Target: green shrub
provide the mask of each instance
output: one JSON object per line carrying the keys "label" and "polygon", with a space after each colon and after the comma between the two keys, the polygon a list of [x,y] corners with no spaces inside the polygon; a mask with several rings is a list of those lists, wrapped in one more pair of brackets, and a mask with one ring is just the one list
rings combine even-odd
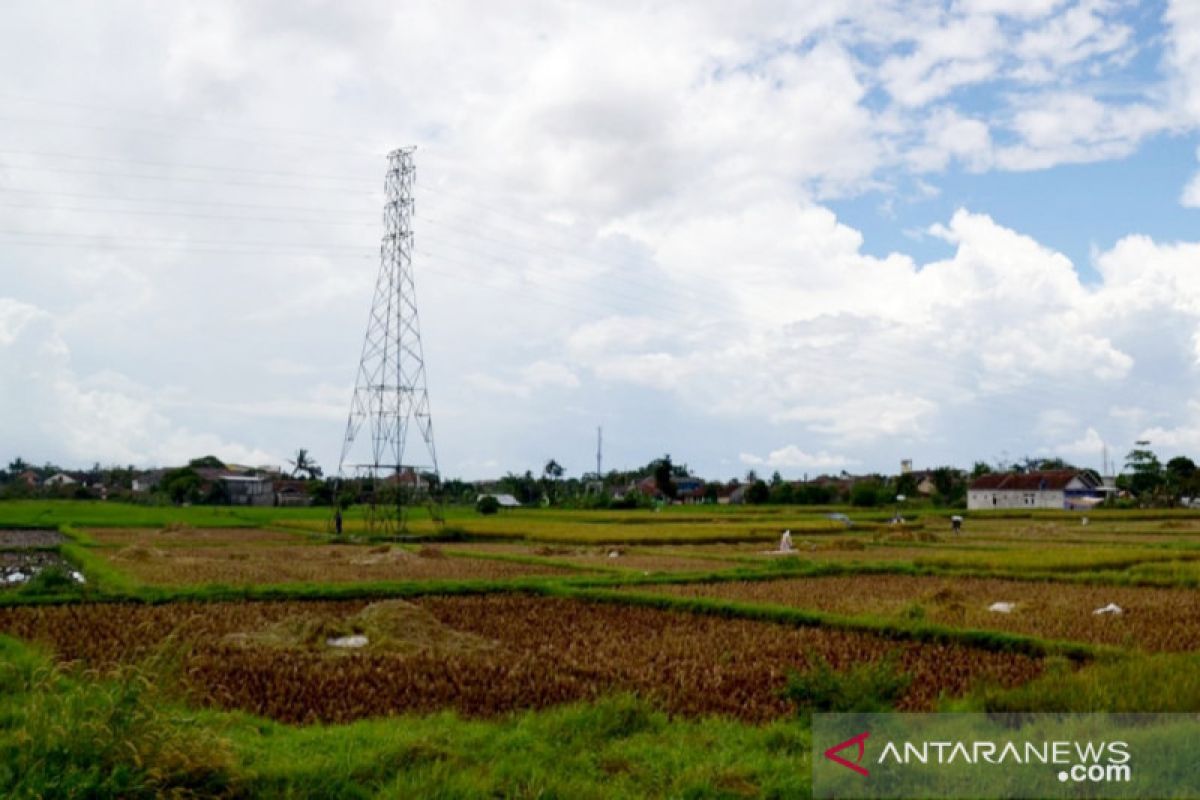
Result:
{"label": "green shrub", "polygon": [[912,676],[899,670],[898,657],[894,651],[881,660],[853,666],[845,670],[834,669],[823,657],[815,653],[808,654],[809,670],[789,673],[787,685],[782,693],[784,698],[792,702],[801,715],[816,712],[864,713],[890,711],[911,683]]}
{"label": "green shrub", "polygon": [[500,505],[498,499],[490,495],[486,495],[479,498],[476,504],[476,510],[483,515],[495,515],[500,509]]}
{"label": "green shrub", "polygon": [[850,494],[850,501],[853,506],[860,507],[874,507],[880,503],[881,488],[878,483],[867,481],[856,483],[852,488]]}
{"label": "green shrub", "polygon": [[0,646],[0,793],[7,797],[97,797],[220,796],[232,794],[233,755],[227,743],[157,696],[150,679],[132,667],[105,679],[93,673],[70,675],[45,663],[34,665],[34,655],[7,639]]}
{"label": "green shrub", "polygon": [[71,576],[67,570],[59,566],[50,566],[38,572],[19,589],[21,595],[54,595],[77,594],[82,593],[82,586]]}
{"label": "green shrub", "polygon": [[1191,713],[1200,707],[1200,653],[1160,653],[1132,655],[1093,663],[1078,669],[1069,661],[1059,658],[1047,659],[1045,672],[1035,680],[1013,689],[986,687],[975,693],[970,700],[987,712],[1006,713],[1034,712],[1109,713]]}

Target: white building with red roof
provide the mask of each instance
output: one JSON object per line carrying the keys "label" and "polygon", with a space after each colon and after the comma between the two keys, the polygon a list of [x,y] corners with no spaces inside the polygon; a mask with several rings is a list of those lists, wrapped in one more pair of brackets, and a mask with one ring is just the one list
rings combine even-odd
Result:
{"label": "white building with red roof", "polygon": [[990,473],[976,478],[967,489],[968,510],[1013,509],[1079,509],[1092,507],[1104,499],[1103,483],[1094,473],[1084,470],[1065,469],[1010,473]]}

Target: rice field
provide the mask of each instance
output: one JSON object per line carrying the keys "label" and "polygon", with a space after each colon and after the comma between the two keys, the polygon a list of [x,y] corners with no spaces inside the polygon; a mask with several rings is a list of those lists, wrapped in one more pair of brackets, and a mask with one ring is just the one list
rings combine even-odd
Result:
{"label": "rice field", "polygon": [[441,546],[426,546],[412,549],[396,545],[291,544],[280,542],[194,546],[162,544],[157,538],[136,540],[132,545],[100,551],[113,567],[150,586],[197,586],[206,585],[245,586],[298,583],[329,584],[384,581],[489,580],[527,576],[566,576],[577,571],[566,566],[450,556]]}
{"label": "rice field", "polygon": [[736,568],[745,564],[733,558],[710,557],[685,551],[667,552],[665,548],[644,546],[632,547],[618,545],[598,546],[542,544],[508,544],[472,542],[445,546],[446,553],[467,556],[492,556],[551,559],[556,562],[571,564],[583,569],[629,571],[647,574],[686,572],[705,572]]}
{"label": "rice field", "polygon": [[[782,625],[559,598],[493,595],[476,597],[427,597],[413,602],[245,603],[39,607],[0,609],[0,631],[49,646],[59,659],[102,669],[164,653],[178,652],[180,689],[193,703],[252,712],[290,723],[339,722],[365,717],[451,708],[466,716],[487,716],[593,698],[616,692],[633,692],[676,714],[717,714],[747,721],[763,721],[789,714],[790,707],[780,694],[790,670],[805,671],[815,654],[839,670],[897,654],[899,666],[914,679],[898,705],[907,710],[929,709],[940,695],[956,696],[978,685],[1016,686],[1040,674],[1041,662],[1028,656],[949,644],[898,642],[870,634]],[[328,646],[328,638],[357,632],[375,641],[361,650],[344,651]]]}
{"label": "rice field", "polygon": [[85,533],[90,539],[103,546],[118,547],[138,545],[162,549],[177,548],[236,546],[291,545],[308,541],[308,537],[294,532],[280,530],[245,527],[240,528],[198,527],[182,524],[173,524],[157,528],[98,528],[94,527],[86,529]]}
{"label": "rice field", "polygon": [[[123,508],[117,504],[0,504],[0,524],[26,526],[9,540],[85,573],[85,584],[50,580],[0,593],[0,677],[17,689],[0,697],[0,737],[8,724],[40,731],[57,748],[71,729],[105,730],[137,687],[155,687],[136,713],[157,721],[160,707],[174,709],[144,740],[217,742],[238,729],[237,751],[279,762],[275,743],[259,733],[280,722],[313,752],[344,752],[352,729],[391,742],[395,730],[433,727],[461,753],[467,730],[509,731],[520,748],[546,749],[521,731],[573,742],[547,720],[586,719],[588,746],[611,753],[629,726],[655,713],[698,736],[688,753],[741,752],[734,740],[759,742],[762,774],[775,774],[776,738],[788,741],[802,787],[809,756],[806,718],[796,711],[863,702],[899,710],[1200,710],[1200,689],[1193,679],[1200,643],[1200,514],[1095,514],[1085,526],[1079,514],[968,515],[963,534],[952,535],[945,514],[930,512],[891,526],[882,512],[849,510],[852,526],[828,518],[825,509],[690,508],[621,512],[526,510],[489,517],[454,509],[443,530],[418,517],[412,529],[424,540],[389,541],[365,535],[360,516],[347,514],[347,538],[332,538],[323,509]],[[389,775],[423,775],[423,787],[450,785],[421,754],[405,750],[379,769]],[[755,793],[731,760],[698,793]],[[1110,676],[1155,675],[1134,704]],[[362,794],[362,765],[328,794]],[[779,535],[790,528],[794,552],[778,553]],[[497,778],[504,793],[522,793],[510,779]],[[304,756],[278,768],[293,776]],[[125,749],[144,759],[152,743]],[[58,667],[23,667],[49,657]],[[1093,614],[1112,602],[1122,614]]]}
{"label": "rice field", "polygon": [[[1200,650],[1200,592],[1191,589],[1112,586],[980,578],[954,578],[896,575],[853,575],[792,579],[657,586],[650,591],[681,597],[709,597],[758,604],[784,605],[846,615],[878,615],[904,621],[927,621],[963,628],[1002,630],[1057,640],[1068,640],[1160,651]],[[1095,614],[1096,610],[1116,603],[1122,613]],[[1012,604],[1009,612],[988,610],[996,603]]]}

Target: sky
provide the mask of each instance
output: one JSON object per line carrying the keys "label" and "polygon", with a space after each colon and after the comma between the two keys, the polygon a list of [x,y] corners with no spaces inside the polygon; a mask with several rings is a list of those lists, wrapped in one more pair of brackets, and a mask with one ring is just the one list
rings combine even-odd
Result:
{"label": "sky", "polygon": [[12,2],[0,9],[0,462],[169,465],[210,453],[232,463],[282,466],[302,447],[336,473],[378,263],[386,152],[415,145],[414,269],[438,462],[443,476],[479,479],[559,461],[571,476],[595,469],[597,428],[603,426],[604,468],[633,468],[665,453],[708,477],[898,471],[902,458],[919,468],[1053,456],[1096,469],[1146,439],[1161,456],[1200,456],[1200,3],[1030,0],[605,3],[359,2]]}

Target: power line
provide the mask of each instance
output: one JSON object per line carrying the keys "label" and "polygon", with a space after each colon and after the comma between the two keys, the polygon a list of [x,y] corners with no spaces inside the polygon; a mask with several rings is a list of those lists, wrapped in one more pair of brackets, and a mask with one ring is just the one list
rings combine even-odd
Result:
{"label": "power line", "polygon": [[[424,235],[421,241],[430,241],[437,245],[453,248],[493,263],[504,264],[520,269],[525,265],[493,254],[482,253],[460,244]],[[645,294],[632,294],[609,286],[605,288],[604,295],[639,304],[645,302]],[[574,283],[587,292],[593,303],[597,293],[582,281],[559,275],[554,278],[558,283]],[[665,308],[681,309],[682,305],[664,302],[663,292],[654,296],[655,303],[653,313],[659,316]],[[520,280],[525,281],[533,281],[527,274],[522,274]],[[651,309],[647,308],[638,313],[646,313]]]}
{"label": "power line", "polygon": [[73,169],[57,167],[36,167],[6,163],[0,165],[0,169],[6,169],[40,173],[49,172],[53,173],[138,179],[174,183],[181,182],[213,184],[259,188],[286,189],[297,189],[309,191],[336,192],[374,196],[375,192],[356,190],[340,187],[323,187],[298,184],[282,184],[212,179],[197,177],[160,175],[147,175],[131,173]]}
{"label": "power line", "polygon": [[[478,200],[477,198],[458,195],[451,191],[441,189],[435,186],[427,188],[435,194],[456,202],[476,207],[513,222],[541,231],[545,230],[546,223],[545,219],[539,219],[515,213],[509,208],[501,208]],[[579,237],[573,237],[579,242],[587,241]]]}
{"label": "power line", "polygon": [[[6,241],[7,245],[45,247],[61,246],[88,247],[100,246],[107,250],[147,250],[162,249],[157,243],[169,243],[172,252],[280,255],[323,255],[359,252],[359,248],[324,245],[297,245],[293,242],[239,242],[200,240],[187,240],[184,244],[173,238],[154,238],[142,237],[113,241],[110,235],[90,234],[64,234],[89,241],[81,243],[55,242]],[[707,306],[722,312],[728,312],[727,304],[709,301],[702,304],[691,303],[686,310],[678,306],[668,307],[661,293],[656,294],[653,310],[645,308],[641,297],[615,295],[636,306],[633,310],[628,305],[606,304],[617,311],[661,318],[665,309],[684,316],[695,316],[696,306]],[[520,282],[578,301],[579,295],[563,289],[564,284],[585,287],[585,283],[566,276],[556,276],[553,286],[526,275],[521,275]],[[871,340],[854,342],[852,352],[886,361],[904,351],[898,347],[880,347]],[[588,286],[586,306],[555,304],[569,310],[590,314],[594,313],[598,295]],[[451,247],[479,256],[486,261],[504,263],[520,267],[518,263],[498,257],[490,253],[480,253],[458,243],[448,243]],[[60,236],[57,232],[39,231],[5,231],[11,236],[51,238]],[[936,378],[921,377],[922,388],[934,386],[944,389],[947,383],[941,375]],[[1062,392],[1043,383],[1043,391],[1062,396]],[[447,261],[455,261],[452,257],[434,252],[434,257]],[[468,274],[474,281],[479,279],[477,270]],[[910,366],[907,383],[911,383],[914,373]],[[981,381],[977,375],[968,382],[977,384]],[[610,297],[614,295],[610,287],[605,293]],[[155,246],[139,245],[135,242],[149,243]],[[472,269],[476,266],[458,262]],[[422,237],[436,242],[435,237]]]}
{"label": "power line", "polygon": [[[146,237],[109,233],[98,234],[86,233],[75,233],[56,231],[27,231],[0,229],[0,235],[55,239],[61,238],[99,240],[106,241],[114,238],[135,243],[156,243],[171,244],[180,242],[178,237]],[[281,247],[308,248],[312,245],[263,241],[240,241],[187,239],[184,243],[189,245],[242,246],[276,248]],[[340,250],[352,252],[360,252],[367,248],[363,246],[350,246],[320,245],[323,250]]]}
{"label": "power line", "polygon": [[[344,147],[339,149],[309,145],[274,142],[265,142],[261,140],[214,136],[194,133],[168,132],[116,126],[91,124],[60,120],[43,120],[4,116],[0,120],[6,123],[35,126],[41,125],[120,133],[130,135],[172,139],[189,139],[257,147],[281,148],[324,152],[345,155],[347,151]],[[364,154],[370,151],[359,151]]]}
{"label": "power line", "polygon": [[216,165],[204,165],[97,156],[77,154],[12,150],[0,150],[0,155],[36,158],[55,158],[112,163],[134,164],[145,166],[157,166],[174,168],[276,176],[345,181],[354,180],[343,175],[328,175],[288,171],[266,170]]}
{"label": "power line", "polygon": [[98,244],[94,242],[36,241],[0,241],[0,245],[8,247],[59,248],[77,249],[84,248],[103,252],[114,250],[152,251],[171,255],[184,254],[216,254],[295,257],[336,255],[340,258],[351,258],[374,259],[375,255],[364,255],[358,256],[326,252],[318,248],[309,248],[290,252],[273,249],[235,249],[220,247],[195,247],[183,245],[173,246],[166,250],[162,244],[143,245],[109,242]]}
{"label": "power line", "polygon": [[[338,252],[359,252],[359,248],[322,245],[303,246],[293,243],[196,240],[181,244],[174,238],[123,237],[118,243],[106,235],[64,234],[70,236],[101,241],[100,246],[107,250],[145,250],[162,249],[151,246],[138,246],[138,242],[148,243],[163,242],[170,243],[172,253],[219,253],[241,255],[323,255]],[[520,243],[508,228],[509,241],[479,233],[478,228],[486,223],[481,220],[473,220],[474,229],[469,230],[435,219],[429,219],[430,223],[480,241],[541,256],[548,251],[579,262],[594,264],[622,271],[621,280],[627,284],[639,284],[638,277],[628,275],[627,266],[582,255],[559,246],[542,242],[531,245]],[[248,208],[298,211],[304,213],[328,213],[327,209],[288,207],[266,204],[188,201],[165,198],[137,198],[1,188],[0,191],[16,193],[112,200],[135,203],[159,203],[216,208]],[[661,317],[666,304],[664,295],[687,300],[686,310],[678,304],[668,310],[694,317],[697,310],[710,309],[722,314],[728,313],[729,305],[724,299],[713,296],[698,297],[694,292],[685,298],[676,287],[665,281],[645,288],[653,293],[655,302],[650,316]],[[178,212],[123,209],[108,209],[107,213],[192,218],[237,219],[255,221],[297,222],[304,224],[344,224],[348,226],[366,225],[367,223],[336,223],[326,220],[286,220],[266,217],[258,218],[189,214]],[[852,352],[885,361],[904,351],[900,346],[881,347],[870,339],[854,342]],[[26,241],[5,241],[8,246],[42,247],[95,247],[95,244],[54,241]],[[500,216],[530,224],[527,220],[471,199],[457,198],[461,202],[485,208]],[[1041,391],[1060,398],[1064,396],[1061,386],[1066,382],[1042,379]],[[537,286],[543,291],[558,292],[559,296],[577,297],[523,275],[523,284]],[[596,293],[589,288],[586,308],[572,305],[563,307],[589,314],[595,311]],[[229,181],[134,175],[128,177],[167,180],[188,180],[230,185],[238,183]],[[923,375],[918,382],[926,389],[933,387],[944,389],[947,383],[941,376],[930,378]],[[6,231],[9,236],[56,238],[61,234],[48,232]],[[639,304],[644,298],[621,293],[610,286],[605,288],[605,294]],[[486,260],[521,267],[526,265],[488,253],[482,255]],[[555,284],[572,283],[582,287],[584,282],[572,276],[555,276]],[[177,165],[184,168],[242,171],[233,167]],[[470,253],[478,253],[460,242],[443,242],[447,246]],[[754,283],[769,290],[773,285],[768,280],[741,279],[746,283]],[[121,173],[76,171],[80,173],[119,178]],[[982,382],[980,375],[973,375],[966,382],[977,385]],[[272,188],[271,184],[247,182],[241,185]],[[915,374],[910,366],[906,383],[911,383]],[[164,162],[141,162],[158,166],[172,166]],[[7,204],[11,207],[30,207],[26,204]],[[476,282],[479,277],[476,271],[469,275]],[[311,188],[289,185],[276,188]],[[535,227],[544,228],[544,222],[538,221]],[[646,314],[646,310],[640,307],[636,313]],[[921,369],[927,374],[931,366]],[[84,209],[61,208],[66,211]],[[19,169],[34,169],[29,167],[15,167]],[[441,255],[442,260],[453,260]],[[113,161],[121,159],[95,159]],[[363,192],[364,197],[373,193]]]}
{"label": "power line", "polygon": [[[0,207],[45,210],[63,212],[97,213],[107,215],[158,216],[191,219],[204,219],[249,222],[261,222],[327,226],[356,227],[378,227],[376,222],[344,222],[325,220],[314,220],[295,218],[284,218],[212,214],[199,214],[191,212],[179,212],[138,209],[122,209],[91,207],[43,205],[32,203],[0,203]],[[267,208],[271,206],[261,206]]]}
{"label": "power line", "polygon": [[224,201],[182,200],[181,199],[157,197],[131,197],[106,194],[43,191],[39,189],[18,188],[0,185],[0,192],[63,197],[78,199],[95,199],[122,202],[147,203],[189,206],[264,209],[304,212],[318,214],[338,213],[344,211],[344,208],[336,209],[296,206],[283,206],[275,204],[257,203],[232,203]]}
{"label": "power line", "polygon": [[[692,290],[683,290],[664,281],[648,282],[642,279],[639,273],[630,271],[631,264],[581,255],[558,247],[542,245],[539,252],[537,244],[533,247],[519,243],[515,240],[506,241],[485,235],[437,220],[423,217],[422,221],[455,233],[550,260],[568,259],[583,264],[588,264],[600,267],[606,272],[619,273],[622,284],[638,288],[657,297],[672,296],[677,300],[708,307],[715,311],[722,307],[717,305],[712,298],[705,298]],[[422,238],[429,238],[427,233]]]}
{"label": "power line", "polygon": [[[144,108],[115,106],[41,97],[37,98],[19,95],[3,94],[0,98],[9,101],[37,105],[70,107],[121,114],[123,116],[138,116],[150,119],[161,119],[179,122],[210,124],[211,120],[200,117],[182,115],[147,112]],[[249,125],[242,123],[222,123],[228,127],[256,131],[261,131],[323,139],[347,148],[354,148],[358,152],[365,155],[378,155],[378,151],[367,148],[360,142],[310,131],[274,126]]]}
{"label": "power line", "polygon": [[[586,306],[547,297],[534,298],[521,288],[480,279],[477,262],[473,264],[449,256],[418,247],[416,251],[428,255],[433,261],[421,265],[422,272],[446,275],[448,277],[459,277],[468,278],[466,282],[457,284],[456,288],[487,289],[508,294],[526,300],[531,300],[579,314],[594,314],[595,306]],[[578,299],[570,295],[540,282],[526,279],[523,283],[557,296]],[[443,267],[446,263],[461,268],[448,270]],[[622,310],[609,305],[615,310]]]}

